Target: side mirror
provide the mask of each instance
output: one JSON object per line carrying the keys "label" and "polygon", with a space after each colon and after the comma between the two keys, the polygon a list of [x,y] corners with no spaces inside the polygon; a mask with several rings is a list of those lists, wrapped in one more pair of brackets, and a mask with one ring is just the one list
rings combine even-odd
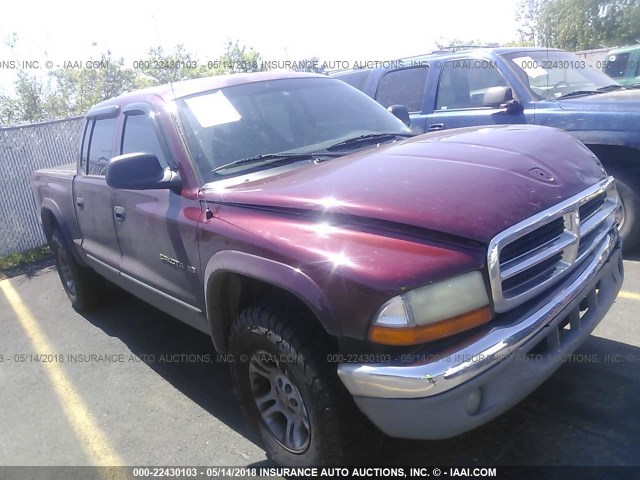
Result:
{"label": "side mirror", "polygon": [[118,156],[112,158],[107,165],[106,174],[106,182],[111,188],[124,189],[142,190],[149,189],[171,189],[173,190],[181,188],[182,183],[179,174],[168,169],[163,169],[155,155],[147,153],[131,153]]}
{"label": "side mirror", "polygon": [[508,113],[516,113],[521,111],[521,106],[513,97],[513,92],[511,87],[501,86],[488,88],[483,97],[483,106],[495,108],[506,108]]}
{"label": "side mirror", "polygon": [[411,122],[408,110],[406,106],[402,105],[391,105],[386,109],[404,123],[408,128]]}

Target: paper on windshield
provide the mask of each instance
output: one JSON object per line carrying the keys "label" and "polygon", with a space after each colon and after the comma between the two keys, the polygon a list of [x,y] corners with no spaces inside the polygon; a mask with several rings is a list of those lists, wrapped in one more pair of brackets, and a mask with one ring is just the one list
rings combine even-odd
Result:
{"label": "paper on windshield", "polygon": [[201,127],[205,128],[239,121],[242,117],[239,113],[223,93],[222,90],[212,94],[202,95],[186,99],[185,102],[197,120]]}

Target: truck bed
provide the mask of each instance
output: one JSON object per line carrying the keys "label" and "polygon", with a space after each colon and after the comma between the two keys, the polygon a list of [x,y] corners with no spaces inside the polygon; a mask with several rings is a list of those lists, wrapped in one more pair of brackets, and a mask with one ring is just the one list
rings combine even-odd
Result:
{"label": "truck bed", "polygon": [[[76,174],[76,165],[72,163],[56,167],[36,170],[31,177],[31,187],[33,191],[36,208],[40,222],[47,221],[55,221],[69,245],[74,245],[74,239],[81,239],[75,216],[73,188],[73,180]],[[53,218],[42,218],[40,214],[43,210],[43,206],[47,207],[47,211],[51,212]]]}

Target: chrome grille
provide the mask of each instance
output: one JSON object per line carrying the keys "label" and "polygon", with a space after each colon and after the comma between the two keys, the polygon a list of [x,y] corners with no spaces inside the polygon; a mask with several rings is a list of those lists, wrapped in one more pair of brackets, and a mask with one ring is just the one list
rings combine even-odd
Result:
{"label": "chrome grille", "polygon": [[494,305],[496,312],[505,312],[529,300],[575,269],[582,263],[605,238],[616,222],[616,215],[621,205],[611,176],[577,195],[518,224],[498,234],[490,243],[488,253],[488,266]]}

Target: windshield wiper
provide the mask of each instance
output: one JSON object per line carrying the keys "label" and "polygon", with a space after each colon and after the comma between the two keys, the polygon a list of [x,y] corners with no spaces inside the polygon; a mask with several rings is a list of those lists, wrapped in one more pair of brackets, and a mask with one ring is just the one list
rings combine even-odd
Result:
{"label": "windshield wiper", "polygon": [[367,143],[371,141],[383,141],[390,140],[394,139],[398,137],[411,137],[415,134],[401,133],[374,133],[362,135],[344,140],[333,145],[326,149],[330,151],[333,150],[337,150],[345,147],[349,147],[363,143]]}
{"label": "windshield wiper", "polygon": [[341,156],[338,154],[330,152],[308,153],[286,152],[276,153],[264,154],[253,157],[236,160],[222,165],[211,170],[211,173],[215,173],[232,167],[256,163],[268,163],[287,160],[296,161],[319,158],[328,156],[332,157]]}
{"label": "windshield wiper", "polygon": [[557,99],[561,99],[578,96],[599,94],[604,92],[597,90],[576,90],[578,91],[569,92],[565,94],[559,96]]}
{"label": "windshield wiper", "polygon": [[605,92],[623,89],[627,89],[624,86],[616,84],[613,84],[598,88],[598,92]]}

